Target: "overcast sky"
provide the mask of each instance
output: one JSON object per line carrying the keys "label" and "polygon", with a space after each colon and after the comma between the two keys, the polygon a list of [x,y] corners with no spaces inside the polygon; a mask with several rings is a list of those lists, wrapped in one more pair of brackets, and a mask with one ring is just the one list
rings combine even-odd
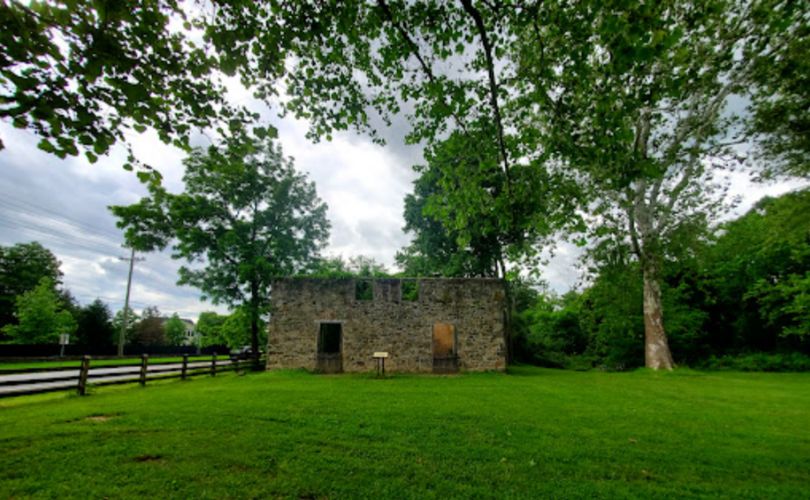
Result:
{"label": "overcast sky", "polygon": [[[121,246],[123,238],[106,206],[134,203],[147,193],[134,174],[121,168],[126,156],[121,146],[92,166],[82,157],[62,160],[37,149],[38,137],[0,121],[0,134],[6,146],[0,153],[0,245],[38,241],[55,253],[62,264],[65,285],[83,305],[98,297],[108,303],[113,311],[123,308],[128,263],[118,259],[129,255]],[[400,121],[382,133],[389,143],[384,147],[374,144],[366,137],[351,133],[338,133],[331,142],[312,143],[305,138],[307,123],[286,118],[282,121],[263,110],[264,116],[276,125],[285,154],[294,158],[296,167],[315,181],[319,195],[329,206],[328,214],[332,227],[327,254],[348,257],[360,254],[373,257],[393,269],[394,254],[410,240],[403,232],[402,210],[404,197],[410,190],[414,176],[411,166],[422,161],[421,148],[404,144],[405,123]],[[197,289],[176,286],[178,263],[166,252],[141,255],[146,260],[136,263],[131,298],[132,307],[138,311],[154,304],[165,314],[176,313],[195,320],[200,311],[225,309],[200,301]],[[182,151],[159,142],[155,134],[148,132],[130,137],[137,158],[159,169],[169,190],[182,190]],[[579,274],[575,266],[579,252],[571,245],[562,245],[544,271],[543,277],[555,291],[562,292],[576,284]],[[744,202],[734,213],[742,213],[762,196],[782,193],[798,185],[792,182],[757,186],[739,175],[732,184],[732,194],[744,195]],[[234,101],[258,106],[244,91],[234,87],[231,96]]]}

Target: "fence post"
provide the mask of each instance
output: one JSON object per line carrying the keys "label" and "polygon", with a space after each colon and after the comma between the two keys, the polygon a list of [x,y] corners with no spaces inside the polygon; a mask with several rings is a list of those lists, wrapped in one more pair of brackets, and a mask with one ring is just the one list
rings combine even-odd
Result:
{"label": "fence post", "polygon": [[140,374],[140,380],[139,382],[141,386],[145,386],[146,382],[147,369],[148,365],[148,354],[142,354]]}
{"label": "fence post", "polygon": [[188,354],[183,354],[182,368],[181,371],[181,379],[184,380],[187,378]]}
{"label": "fence post", "polygon": [[215,377],[216,373],[216,362],[217,356],[216,352],[212,352],[212,356],[210,371],[210,375]]}
{"label": "fence post", "polygon": [[79,395],[83,396],[86,395],[86,386],[88,375],[90,363],[90,356],[84,355],[82,358],[79,377],[77,390]]}
{"label": "fence post", "polygon": [[237,375],[240,374],[240,363],[236,356],[232,356],[231,359],[233,370]]}

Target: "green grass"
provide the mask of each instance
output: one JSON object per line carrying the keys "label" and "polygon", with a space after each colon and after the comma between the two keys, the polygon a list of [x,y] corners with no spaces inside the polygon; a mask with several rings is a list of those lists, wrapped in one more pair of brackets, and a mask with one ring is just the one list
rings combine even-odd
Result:
{"label": "green grass", "polygon": [[90,396],[56,395],[0,401],[0,438],[4,447],[0,464],[0,497],[163,497],[418,498],[481,497],[515,498],[642,497],[807,498],[810,494],[810,374],[703,373],[690,371],[613,373],[561,371],[521,367],[510,374],[475,374],[459,376],[395,376],[381,381],[370,376],[320,376],[299,372],[276,372],[169,382],[154,386],[99,389]]}
{"label": "green grass", "polygon": [[[0,374],[7,371],[34,369],[44,369],[70,367],[80,367],[81,361],[75,359],[71,360],[35,361],[16,361],[6,362],[0,361]],[[140,357],[130,357],[126,358],[91,359],[91,367],[101,367],[131,365],[138,365],[142,362]],[[182,361],[182,356],[149,357],[149,363],[174,362],[178,362]],[[189,361],[204,361],[212,359],[210,355],[196,356],[189,355]],[[228,356],[219,355],[218,359],[224,359]]]}

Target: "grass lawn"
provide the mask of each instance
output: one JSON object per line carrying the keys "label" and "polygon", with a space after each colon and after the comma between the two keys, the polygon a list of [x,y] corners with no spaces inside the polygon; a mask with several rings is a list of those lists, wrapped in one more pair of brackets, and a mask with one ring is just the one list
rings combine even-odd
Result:
{"label": "grass lawn", "polygon": [[277,372],[168,382],[143,389],[137,386],[98,389],[90,396],[56,395],[0,400],[0,497],[152,497],[156,498],[289,497],[293,498],[604,497],[810,498],[810,374],[704,373],[691,371],[611,373],[563,371],[518,367],[510,374],[475,374],[459,376],[395,376],[381,381],[368,376],[321,376],[298,372]]}
{"label": "grass lawn", "polygon": [[[80,368],[81,360],[72,360],[34,361],[14,361],[6,362],[0,361],[0,375],[7,371],[34,369],[44,369],[70,367]],[[129,365],[140,365],[141,361],[141,357],[128,357],[125,358],[91,359],[91,367],[95,368],[102,367]],[[174,362],[182,362],[182,356],[150,356],[149,363]],[[196,361],[211,361],[211,355],[189,355],[189,362]],[[217,359],[227,359],[227,355],[219,355]]]}

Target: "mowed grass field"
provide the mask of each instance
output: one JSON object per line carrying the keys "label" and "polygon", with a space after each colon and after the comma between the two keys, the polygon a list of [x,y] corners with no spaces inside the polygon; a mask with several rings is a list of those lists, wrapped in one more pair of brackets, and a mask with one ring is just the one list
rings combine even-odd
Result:
{"label": "mowed grass field", "polygon": [[454,376],[395,376],[380,380],[367,375],[318,376],[302,372],[277,372],[197,378],[191,381],[99,389],[89,396],[57,395],[0,400],[0,497],[35,497],[270,498],[554,498],[641,497],[810,498],[810,374],[700,373],[695,371],[610,373],[565,371],[518,367],[505,374],[473,374]]}

